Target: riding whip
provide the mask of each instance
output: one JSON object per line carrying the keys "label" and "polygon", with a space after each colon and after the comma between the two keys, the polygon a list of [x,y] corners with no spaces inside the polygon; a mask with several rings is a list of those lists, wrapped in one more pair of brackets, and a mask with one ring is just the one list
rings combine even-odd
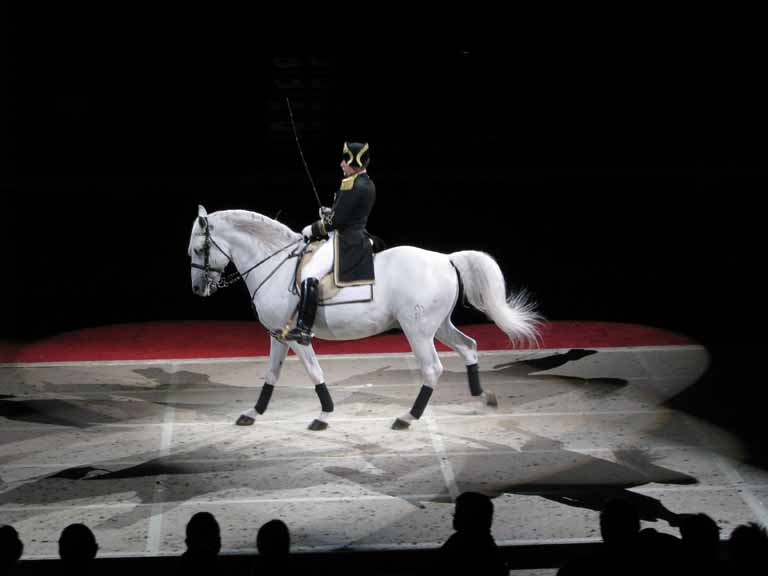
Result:
{"label": "riding whip", "polygon": [[314,192],[319,207],[322,207],[322,203],[320,199],[314,183],[300,144],[294,121],[290,100],[286,98],[293,133],[295,138],[302,162]]}

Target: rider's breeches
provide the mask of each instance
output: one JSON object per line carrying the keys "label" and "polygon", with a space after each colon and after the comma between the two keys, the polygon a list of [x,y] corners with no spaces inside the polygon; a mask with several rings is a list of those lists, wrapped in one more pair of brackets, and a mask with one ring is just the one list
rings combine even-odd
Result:
{"label": "rider's breeches", "polygon": [[334,254],[334,233],[330,232],[328,240],[314,253],[309,261],[303,268],[301,274],[301,280],[303,281],[311,277],[318,279],[318,280],[333,270]]}

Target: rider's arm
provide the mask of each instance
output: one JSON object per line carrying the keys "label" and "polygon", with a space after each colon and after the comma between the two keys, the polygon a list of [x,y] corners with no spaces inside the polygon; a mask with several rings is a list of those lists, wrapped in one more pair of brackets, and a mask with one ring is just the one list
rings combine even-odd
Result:
{"label": "rider's arm", "polygon": [[329,231],[333,230],[333,226],[330,222],[330,216],[322,218],[311,225],[311,233],[314,238],[321,238],[327,236]]}
{"label": "rider's arm", "polygon": [[350,221],[359,216],[360,210],[360,197],[359,190],[356,189],[340,192],[334,205],[332,213],[324,220],[324,224],[326,231],[330,231],[345,228]]}
{"label": "rider's arm", "polygon": [[313,238],[320,238],[325,237],[332,228],[333,227],[327,227],[333,212],[333,208],[321,207],[320,210],[320,220],[317,221],[309,226]]}
{"label": "rider's arm", "polygon": [[325,212],[320,220],[312,224],[312,230],[313,236],[318,237],[327,236],[328,233],[339,228],[343,228],[350,218],[355,212],[356,194],[351,190],[345,191],[344,188],[337,193],[333,208],[329,212]]}
{"label": "rider's arm", "polygon": [[331,231],[339,229],[343,230],[347,225],[362,217],[367,216],[375,200],[375,193],[371,183],[357,179],[353,184],[353,188],[345,188],[344,181],[336,197],[332,211],[312,225],[312,233],[316,236],[325,236]]}

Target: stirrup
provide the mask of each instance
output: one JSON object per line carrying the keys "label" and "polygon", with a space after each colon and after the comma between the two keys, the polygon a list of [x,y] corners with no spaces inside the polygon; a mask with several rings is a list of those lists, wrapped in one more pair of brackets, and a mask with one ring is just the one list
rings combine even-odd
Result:
{"label": "stirrup", "polygon": [[284,337],[285,340],[291,341],[295,341],[302,345],[308,345],[310,342],[313,335],[311,331],[307,330],[297,327],[295,327],[287,332]]}

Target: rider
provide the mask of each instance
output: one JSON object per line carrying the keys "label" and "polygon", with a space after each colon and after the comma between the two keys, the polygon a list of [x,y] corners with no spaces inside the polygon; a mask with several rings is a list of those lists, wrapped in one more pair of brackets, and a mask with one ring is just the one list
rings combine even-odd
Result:
{"label": "rider", "polygon": [[294,340],[306,345],[310,342],[317,305],[318,280],[333,270],[335,284],[340,287],[374,283],[374,269],[371,243],[365,227],[375,200],[375,187],[367,172],[370,155],[368,143],[344,142],[341,166],[344,176],[332,208],[320,207],[320,220],[303,228],[302,234],[306,240],[328,237],[304,267],[301,274],[301,292],[297,325],[285,335],[285,340]]}

